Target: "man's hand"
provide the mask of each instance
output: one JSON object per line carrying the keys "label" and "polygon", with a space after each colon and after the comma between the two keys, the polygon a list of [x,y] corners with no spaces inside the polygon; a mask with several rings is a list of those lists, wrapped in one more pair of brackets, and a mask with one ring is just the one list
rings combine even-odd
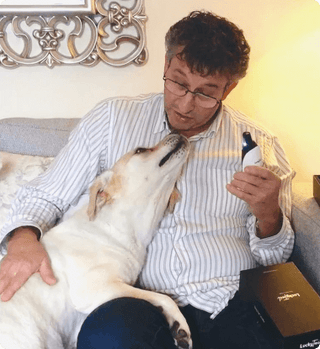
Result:
{"label": "man's hand", "polygon": [[9,301],[15,293],[29,278],[34,273],[39,272],[42,278],[49,286],[57,283],[53,273],[47,253],[41,243],[39,242],[35,233],[30,227],[24,227],[18,229],[11,238],[8,243],[8,251],[7,255],[3,260],[1,264],[0,275],[0,289],[1,301]]}
{"label": "man's hand", "polygon": [[245,168],[244,172],[239,172],[235,174],[233,180],[227,186],[228,191],[248,203],[249,206],[252,213],[258,220],[258,226],[259,228],[258,237],[263,238],[277,234],[280,230],[282,225],[282,213],[279,204],[279,193],[281,185],[281,181],[280,178],[266,168],[254,166],[249,166]]}

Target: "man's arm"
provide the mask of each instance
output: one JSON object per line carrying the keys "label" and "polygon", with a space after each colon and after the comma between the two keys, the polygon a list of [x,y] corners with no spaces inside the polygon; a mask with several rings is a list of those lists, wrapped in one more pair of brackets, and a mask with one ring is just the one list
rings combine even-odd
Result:
{"label": "man's arm", "polygon": [[9,300],[13,295],[28,279],[34,272],[39,272],[44,281],[51,285],[56,282],[50,265],[47,253],[35,233],[40,234],[44,233],[55,225],[71,204],[77,201],[100,171],[100,155],[107,150],[107,142],[102,142],[105,138],[103,133],[108,121],[103,103],[82,119],[70,136],[69,142],[56,158],[47,171],[21,189],[12,205],[9,220],[1,231],[1,246],[3,253],[8,252],[0,266],[0,292],[2,300]]}
{"label": "man's arm", "polygon": [[[289,220],[291,204],[291,179],[293,172],[282,176],[282,180],[276,175],[269,170],[262,168],[247,167],[245,172],[236,174],[233,181],[227,187],[230,192],[247,202],[252,213],[248,218],[247,223],[247,227],[250,238],[250,248],[253,255],[257,262],[262,265],[269,265],[286,262],[291,255],[294,243],[294,233]],[[252,180],[252,176],[257,176],[261,178],[256,178]]]}
{"label": "man's arm", "polygon": [[294,244],[294,233],[290,223],[291,213],[292,180],[295,174],[290,165],[283,149],[277,138],[273,137],[270,141],[260,141],[265,167],[247,167],[244,172],[236,173],[231,183],[227,185],[227,189],[232,193],[248,203],[249,209],[252,213],[248,217],[246,226],[250,237],[250,248],[253,255],[259,264],[266,265],[270,265],[287,261],[292,252]]}
{"label": "man's arm", "polygon": [[0,276],[0,289],[1,301],[9,301],[15,293],[29,278],[34,273],[39,272],[42,278],[49,286],[57,283],[53,273],[48,256],[44,248],[38,239],[40,232],[36,229],[32,227],[21,227],[12,232],[8,242],[7,249],[8,253],[1,263]]}

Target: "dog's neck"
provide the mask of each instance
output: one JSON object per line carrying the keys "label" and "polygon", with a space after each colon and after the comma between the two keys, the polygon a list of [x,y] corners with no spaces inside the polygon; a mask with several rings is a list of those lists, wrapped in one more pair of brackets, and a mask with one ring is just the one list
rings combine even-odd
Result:
{"label": "dog's neck", "polygon": [[147,205],[138,201],[131,202],[127,200],[120,202],[120,198],[109,204],[104,206],[98,214],[100,220],[109,225],[111,221],[113,226],[122,236],[126,235],[130,232],[131,239],[135,239],[137,243],[142,244],[145,249],[151,241],[162,217],[163,217],[167,204],[162,200],[157,200],[153,199],[151,203],[150,200]]}

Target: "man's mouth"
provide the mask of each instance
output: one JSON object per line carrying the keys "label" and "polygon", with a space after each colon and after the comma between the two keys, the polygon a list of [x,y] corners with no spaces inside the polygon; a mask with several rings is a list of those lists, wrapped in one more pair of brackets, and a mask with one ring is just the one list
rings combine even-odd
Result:
{"label": "man's mouth", "polygon": [[182,148],[182,147],[185,143],[182,138],[176,145],[172,151],[171,151],[160,161],[159,166],[160,167],[164,165],[171,157],[174,154]]}
{"label": "man's mouth", "polygon": [[177,112],[176,113],[176,114],[181,120],[186,121],[190,120],[191,118],[187,116],[181,114]]}

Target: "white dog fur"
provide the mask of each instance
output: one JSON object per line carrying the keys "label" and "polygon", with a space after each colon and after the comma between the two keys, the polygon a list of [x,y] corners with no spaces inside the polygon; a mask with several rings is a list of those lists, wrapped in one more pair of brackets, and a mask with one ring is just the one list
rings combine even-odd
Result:
{"label": "white dog fur", "polygon": [[133,287],[145,260],[147,246],[150,242],[156,228],[168,207],[173,206],[178,197],[175,185],[189,152],[189,142],[183,137],[176,134],[171,134],[153,148],[138,148],[123,156],[110,171],[106,171],[95,181],[90,190],[90,203],[74,215],[45,234],[42,241],[49,255],[55,275],[58,281],[53,287],[44,283],[38,273],[34,274],[9,302],[0,302],[0,348],[7,349],[70,349],[76,348],[77,335],[86,316],[101,304],[118,297],[132,297],[144,299],[161,308],[175,334],[177,347],[192,348],[189,327],[174,301],[166,295],[139,289]]}

